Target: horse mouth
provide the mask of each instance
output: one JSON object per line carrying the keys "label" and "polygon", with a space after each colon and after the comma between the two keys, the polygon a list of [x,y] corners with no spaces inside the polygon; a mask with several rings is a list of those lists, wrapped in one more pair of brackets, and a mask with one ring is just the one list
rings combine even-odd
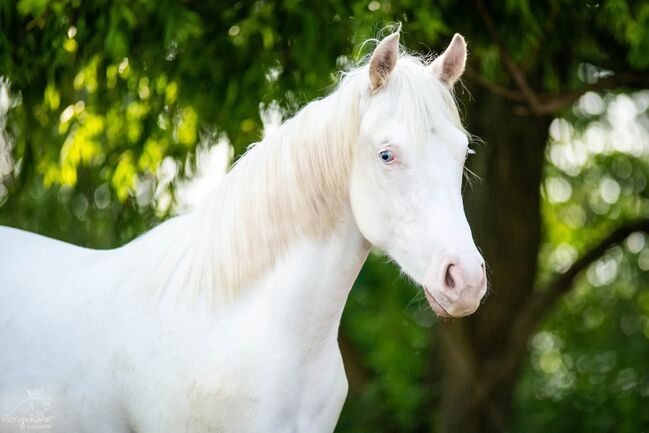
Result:
{"label": "horse mouth", "polygon": [[436,301],[434,297],[426,287],[424,287],[424,292],[427,299],[432,309],[438,316],[446,318],[451,317],[449,313]]}

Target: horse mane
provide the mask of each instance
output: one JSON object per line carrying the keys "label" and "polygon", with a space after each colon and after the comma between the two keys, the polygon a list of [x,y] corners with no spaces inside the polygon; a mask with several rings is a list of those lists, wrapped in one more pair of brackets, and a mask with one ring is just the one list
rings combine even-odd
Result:
{"label": "horse mane", "polygon": [[324,238],[342,218],[348,205],[347,190],[353,147],[359,128],[358,100],[355,82],[341,84],[339,89],[326,98],[312,102],[259,143],[254,144],[235,164],[228,175],[197,211],[202,224],[209,232],[198,235],[196,253],[202,256],[206,250],[207,261],[197,257],[197,271],[205,282],[214,281],[222,299],[233,299],[240,289],[249,286],[285,254],[292,241],[304,234],[312,238]]}
{"label": "horse mane", "polygon": [[[153,279],[148,285],[158,290],[179,285],[192,293],[192,298],[206,295],[208,304],[230,303],[244,289],[251,286],[281,258],[285,255],[292,243],[303,236],[313,239],[323,239],[333,231],[349,210],[349,179],[354,150],[359,132],[361,115],[359,111],[363,86],[369,86],[367,64],[345,73],[337,88],[328,96],[310,103],[260,142],[256,143],[240,158],[222,181],[194,211],[162,225],[170,224],[168,238],[175,253],[167,252],[156,260],[155,270],[151,269],[144,278]],[[423,136],[428,133],[433,118],[443,116],[461,128],[460,118],[452,95],[439,81],[421,79],[425,60],[404,53],[400,58],[388,84],[396,96],[396,113],[412,130]]]}

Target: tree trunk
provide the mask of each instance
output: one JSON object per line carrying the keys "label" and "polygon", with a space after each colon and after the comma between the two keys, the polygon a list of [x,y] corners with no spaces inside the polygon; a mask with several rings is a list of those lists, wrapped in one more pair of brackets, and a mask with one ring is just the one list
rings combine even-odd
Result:
{"label": "tree trunk", "polygon": [[486,433],[504,431],[508,421],[513,391],[524,358],[509,346],[511,327],[516,315],[532,294],[536,275],[541,226],[539,206],[545,144],[547,140],[550,117],[516,116],[514,104],[473,85],[472,92],[474,100],[466,103],[470,110],[467,114],[468,129],[483,140],[486,145],[474,144],[477,154],[470,163],[471,169],[485,180],[468,189],[465,200],[467,213],[477,243],[483,252],[487,263],[491,289],[488,298],[475,315],[466,319],[449,321],[440,326],[440,363],[443,367],[441,432]]}

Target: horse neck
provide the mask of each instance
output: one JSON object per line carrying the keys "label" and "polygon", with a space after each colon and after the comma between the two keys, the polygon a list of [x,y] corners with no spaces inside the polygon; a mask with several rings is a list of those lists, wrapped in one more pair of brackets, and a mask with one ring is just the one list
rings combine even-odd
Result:
{"label": "horse neck", "polygon": [[231,303],[244,291],[252,287],[292,250],[293,245],[305,239],[315,242],[330,240],[346,225],[352,222],[349,200],[349,174],[354,145],[358,134],[359,122],[358,106],[359,94],[354,87],[347,85],[322,100],[310,104],[263,141],[255,146],[241,158],[219,186],[197,211],[186,234],[191,246],[191,267],[183,284],[196,295],[204,295],[215,304]]}
{"label": "horse neck", "polygon": [[262,277],[243,303],[249,307],[243,321],[256,323],[262,329],[275,326],[283,330],[283,338],[290,338],[300,343],[297,347],[309,348],[316,354],[319,349],[325,349],[336,343],[341,316],[350,291],[369,252],[369,245],[361,235],[350,212],[327,237],[318,240],[305,238],[293,243],[285,255],[274,267],[272,271]]}

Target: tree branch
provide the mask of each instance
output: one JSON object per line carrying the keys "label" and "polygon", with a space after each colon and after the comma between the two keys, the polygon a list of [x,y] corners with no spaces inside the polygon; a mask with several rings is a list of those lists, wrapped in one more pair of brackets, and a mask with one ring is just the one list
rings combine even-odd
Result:
{"label": "tree branch", "polygon": [[552,114],[572,104],[576,101],[585,93],[589,91],[603,91],[612,89],[628,87],[635,88],[645,88],[649,87],[649,75],[645,74],[620,73],[607,77],[603,78],[592,84],[585,86],[578,90],[555,94],[544,94],[539,96],[540,103],[533,112],[540,115]]}
{"label": "tree branch", "polygon": [[577,90],[555,94],[540,94],[531,87],[523,70],[512,58],[503,40],[500,36],[496,25],[482,0],[474,0],[475,5],[491,37],[498,49],[503,64],[520,91],[512,90],[494,83],[472,71],[468,71],[467,76],[486,88],[493,93],[513,101],[526,103],[527,107],[522,107],[517,111],[521,114],[550,115],[572,104],[588,91],[599,91],[622,87],[632,87],[645,88],[649,87],[649,74],[642,74],[622,73],[603,78],[594,83]]}
{"label": "tree branch", "polygon": [[526,353],[527,341],[543,316],[561,297],[572,289],[575,278],[591,264],[605,253],[609,248],[622,242],[632,233],[637,232],[649,233],[649,217],[621,225],[589,249],[563,273],[556,275],[544,290],[537,291],[521,310],[513,322],[512,330],[506,351],[507,355],[500,358],[498,364],[488,369],[489,379],[485,381],[482,388],[474,394],[473,404],[484,404],[493,391],[494,387],[501,383],[502,378],[510,375],[520,367],[520,362]]}
{"label": "tree branch", "polygon": [[487,90],[496,95],[512,101],[519,102],[525,102],[524,96],[519,92],[500,85],[491,81],[478,73],[472,69],[466,68],[465,74],[469,79],[474,81],[487,89]]}
{"label": "tree branch", "polygon": [[572,289],[575,278],[591,264],[603,255],[609,248],[622,242],[631,234],[635,232],[642,232],[649,233],[649,217],[624,224],[614,230],[589,249],[564,272],[555,276],[545,288],[536,292],[519,314],[510,339],[510,350],[522,355],[525,350],[527,340],[543,316],[561,297]]}
{"label": "tree branch", "polygon": [[526,103],[529,105],[519,107],[518,113],[526,115],[532,114],[539,115],[549,115],[569,106],[575,102],[585,93],[589,91],[599,92],[613,89],[629,87],[632,88],[649,88],[649,75],[643,74],[622,73],[603,78],[592,84],[583,87],[577,90],[560,93],[554,93],[540,94],[537,98],[539,102],[535,108],[531,106],[525,97],[521,92],[505,87],[493,82],[471,69],[467,69],[465,73],[467,77],[496,95],[515,102]]}
{"label": "tree branch", "polygon": [[570,291],[573,286],[574,278],[600,257],[611,247],[622,242],[631,234],[635,232],[645,232],[649,233],[649,218],[634,221],[623,225],[617,228],[586,252],[563,273],[558,275],[548,284],[546,288],[538,293],[538,297],[534,300],[535,304],[531,310],[535,315],[540,316],[560,298],[564,294]]}
{"label": "tree branch", "polygon": [[540,103],[538,99],[538,95],[534,92],[528,83],[526,75],[514,61],[511,56],[498,32],[497,28],[492,18],[482,0],[474,0],[474,3],[492,39],[497,45],[501,58],[501,60],[524,97],[534,112]]}

